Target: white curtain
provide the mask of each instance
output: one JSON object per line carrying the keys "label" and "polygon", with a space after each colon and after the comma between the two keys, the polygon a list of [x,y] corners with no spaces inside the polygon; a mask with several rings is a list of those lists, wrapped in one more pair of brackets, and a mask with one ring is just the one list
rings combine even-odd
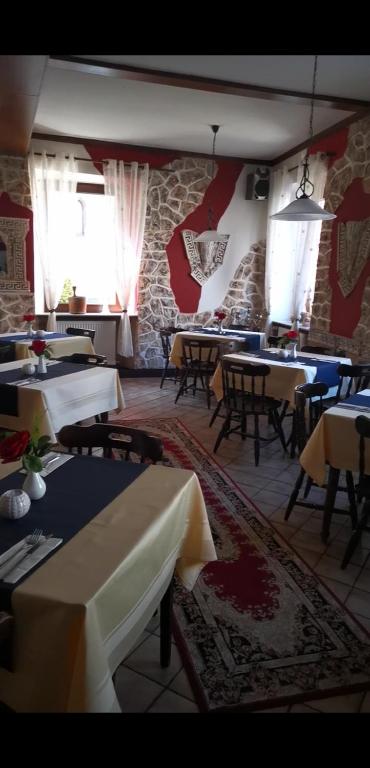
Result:
{"label": "white curtain", "polygon": [[[309,294],[313,298],[318,253],[322,221],[306,222],[288,222],[271,220],[269,217],[283,208],[295,199],[295,194],[302,176],[302,163],[290,173],[288,166],[284,166],[273,173],[268,209],[267,241],[266,247],[265,301],[270,321],[292,322],[299,317],[305,306]],[[314,186],[313,200],[323,205],[323,197],[327,174],[327,164],[325,156],[320,153],[310,158],[310,179]],[[304,153],[301,154],[301,163],[304,158]]]}
{"label": "white curtain", "polygon": [[29,167],[34,224],[36,257],[40,261],[43,279],[44,292],[46,305],[49,311],[47,326],[48,330],[56,331],[56,316],[55,311],[59,301],[63,287],[64,279],[63,261],[69,245],[69,238],[68,229],[62,219],[58,219],[58,209],[53,198],[57,193],[67,195],[75,192],[77,183],[77,164],[73,157],[66,158],[61,154],[54,157],[48,157],[45,150],[40,157],[32,153],[29,157]]}
{"label": "white curtain", "polygon": [[138,163],[127,164],[121,161],[109,160],[104,166],[105,193],[113,197],[114,205],[114,222],[116,246],[116,261],[117,293],[122,309],[122,314],[119,329],[117,348],[118,353],[125,357],[133,357],[133,348],[131,330],[128,310],[136,313],[137,301],[137,287],[144,236],[149,170],[148,164],[139,167]]}

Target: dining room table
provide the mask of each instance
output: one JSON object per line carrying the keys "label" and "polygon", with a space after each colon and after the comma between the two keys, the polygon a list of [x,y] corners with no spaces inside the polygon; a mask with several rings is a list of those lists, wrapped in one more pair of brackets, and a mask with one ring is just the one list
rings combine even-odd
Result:
{"label": "dining room table", "polygon": [[[327,397],[335,396],[338,388],[339,380],[337,369],[339,363],[351,364],[351,359],[333,356],[298,352],[296,357],[282,357],[278,348],[260,350],[252,353],[248,352],[241,352],[224,355],[224,359],[239,363],[264,364],[270,366],[270,372],[265,381],[265,392],[267,396],[284,401],[291,407],[295,409],[295,387],[302,384],[318,381],[326,383],[329,388]],[[216,396],[217,401],[221,401],[223,397],[222,369],[220,362],[209,384]],[[346,387],[347,379],[345,379],[342,386]]]}
{"label": "dining room table", "polygon": [[[0,701],[16,712],[121,712],[112,680],[114,671],[133,647],[167,591],[175,572],[181,586],[192,591],[203,566],[217,559],[202,491],[196,474],[189,470],[86,456],[59,454],[62,460],[45,468],[46,493],[42,499],[31,503],[30,511],[19,520],[0,518],[0,609],[8,611],[14,616],[14,627],[7,656],[0,661]],[[20,461],[12,464],[0,464],[0,493],[21,487],[24,479],[20,471]],[[21,556],[34,530],[43,532],[32,553]]]}
{"label": "dining room table", "polygon": [[264,347],[266,337],[264,333],[248,331],[242,331],[229,329],[225,329],[221,331],[217,329],[207,328],[200,328],[176,333],[173,343],[169,359],[177,368],[181,368],[182,364],[182,343],[183,339],[195,339],[207,341],[212,340],[216,340],[221,345],[230,345],[231,341],[241,343],[246,342],[250,349],[257,350]]}
{"label": "dining room table", "polygon": [[90,336],[72,336],[68,334],[58,332],[44,331],[41,337],[36,336],[36,332],[31,336],[26,333],[18,332],[4,333],[0,334],[0,346],[10,346],[14,347],[14,359],[21,360],[28,357],[32,358],[36,357],[31,348],[33,341],[39,339],[45,341],[50,357],[55,358],[77,353],[94,354],[95,352]]}
{"label": "dining room table", "polygon": [[[359,414],[365,414],[370,420],[370,389],[365,389],[334,405],[323,413],[300,456],[300,463],[304,470],[319,487],[327,483],[328,488],[324,504],[322,539],[327,540],[329,534],[331,518],[335,507],[335,502],[341,471],[358,472],[359,468],[359,436],[356,430],[355,423]],[[370,453],[365,452],[365,472],[370,474]]]}
{"label": "dining room table", "polygon": [[0,364],[0,427],[9,430],[27,430],[32,433],[36,425],[41,434],[49,435],[50,439],[55,443],[57,434],[63,426],[113,411],[120,412],[125,406],[118,370],[105,366],[78,364],[53,360],[47,361],[45,374],[30,375],[23,372],[23,366],[31,361],[26,359]]}

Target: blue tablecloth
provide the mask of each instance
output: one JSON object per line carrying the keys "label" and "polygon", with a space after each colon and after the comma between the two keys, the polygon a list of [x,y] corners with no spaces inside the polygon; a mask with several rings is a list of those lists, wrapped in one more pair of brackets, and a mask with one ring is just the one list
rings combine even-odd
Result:
{"label": "blue tablecloth", "polygon": [[282,365],[297,362],[304,365],[315,367],[317,371],[314,381],[317,382],[319,381],[325,383],[329,387],[333,387],[339,385],[340,378],[337,371],[339,363],[339,361],[326,361],[312,357],[301,356],[298,354],[296,358],[291,357],[287,358],[280,358],[274,353],[262,350],[256,353],[254,356],[267,361],[269,360],[277,362]]}
{"label": "blue tablecloth", "polygon": [[[32,502],[30,510],[24,517],[18,520],[10,520],[0,516],[0,555],[38,527],[46,534],[51,533],[58,538],[63,538],[63,545],[70,539],[117,496],[145,471],[149,465],[76,455],[70,460],[53,471],[46,479],[47,490],[43,498]],[[9,610],[11,592],[36,569],[33,569],[14,585],[0,582],[0,609]],[[22,487],[26,475],[16,472],[0,481],[0,494],[7,490]],[[40,566],[49,558],[44,558],[35,568]],[[54,556],[53,550],[48,557]]]}
{"label": "blue tablecloth", "polygon": [[[26,375],[23,373],[22,366],[26,363],[22,363],[19,367],[4,371],[0,371],[0,383],[5,384],[12,384],[12,382],[20,380],[23,377],[28,380],[46,380],[55,378],[97,367],[94,365],[76,364],[64,362],[54,363],[49,366],[47,365],[47,374],[40,374],[36,371],[33,376]],[[34,362],[29,359],[29,363]]]}
{"label": "blue tablecloth", "polygon": [[[10,343],[13,343],[25,341],[31,341],[31,337],[26,333],[16,333],[12,335],[5,337],[0,337],[0,345],[6,345]],[[68,334],[62,333],[49,333],[40,339],[33,333],[32,340],[42,340],[46,342],[53,339],[59,339],[64,338],[68,336]]]}

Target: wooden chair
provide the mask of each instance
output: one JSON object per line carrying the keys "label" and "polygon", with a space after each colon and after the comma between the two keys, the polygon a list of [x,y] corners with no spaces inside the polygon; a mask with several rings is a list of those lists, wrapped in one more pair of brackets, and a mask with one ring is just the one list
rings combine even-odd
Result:
{"label": "wooden chair", "polygon": [[144,431],[110,423],[100,424],[90,426],[72,425],[63,426],[58,435],[58,441],[72,453],[74,449],[81,455],[86,448],[87,454],[91,456],[94,448],[102,448],[104,458],[113,458],[113,450],[119,451],[120,458],[131,461],[131,453],[140,458],[140,464],[149,461],[154,464],[163,459],[163,446],[160,440]]}
{"label": "wooden chair", "polygon": [[[230,347],[226,350],[223,344],[223,351],[222,358],[224,354],[236,354],[242,352],[248,352],[250,349],[250,343],[247,341],[237,340],[230,341]],[[221,417],[225,418],[225,414],[219,414],[220,410],[224,402],[223,398],[217,404],[213,414],[209,423],[209,427],[211,427],[217,417]]]}
{"label": "wooden chair", "polygon": [[166,378],[173,378],[176,382],[177,376],[177,370],[176,368],[174,377],[168,375],[168,369],[170,360],[171,346],[171,339],[173,332],[173,330],[169,328],[159,330],[162,347],[162,351],[164,362],[164,367],[160,385],[161,389]]}
{"label": "wooden chair", "polygon": [[95,339],[96,331],[92,329],[88,329],[72,327],[67,327],[65,331],[67,335],[82,336],[90,337],[93,345]]}
{"label": "wooden chair", "polygon": [[107,359],[105,355],[101,355],[85,353],[72,353],[74,354],[58,357],[57,360],[71,363],[76,364],[95,365],[99,366],[106,365]]}
{"label": "wooden chair", "polygon": [[279,343],[281,338],[283,337],[279,336],[270,335],[267,339],[267,343],[268,347],[277,348],[279,347]]}
{"label": "wooden chair", "polygon": [[317,346],[311,345],[305,345],[301,347],[301,352],[310,353],[315,354],[330,355],[330,349],[327,347],[322,346],[318,345]]}
{"label": "wooden chair", "polygon": [[[295,388],[295,403],[296,407],[294,416],[296,441],[300,455],[302,453],[310,436],[318,423],[324,410],[325,399],[324,398],[328,391],[328,386],[321,382],[300,385]],[[323,509],[322,505],[298,499],[299,493],[306,474],[302,467],[289,500],[285,514],[285,521],[288,519],[295,505],[313,509]],[[335,509],[338,514],[350,514],[353,528],[357,521],[357,512],[354,483],[352,473],[347,470],[346,475],[346,487],[338,490],[347,490],[350,506],[350,511]],[[311,478],[308,478],[304,495],[305,500],[312,486],[316,485]],[[325,484],[323,488],[329,488]]]}
{"label": "wooden chair", "polygon": [[[194,397],[196,391],[202,391],[206,393],[207,403],[208,408],[210,408],[210,403],[211,391],[209,385],[210,380],[216,369],[220,354],[220,344],[216,340],[192,339],[182,338],[182,344],[183,348],[182,353],[182,366],[179,390],[175,399],[175,404],[181,396],[191,388]],[[187,383],[190,378],[191,382]]]}
{"label": "wooden chair", "polygon": [[365,472],[365,464],[366,442],[368,451],[370,447],[370,419],[364,415],[359,415],[356,419],[355,423],[356,431],[360,435],[359,448],[359,480],[357,488],[357,499],[359,504],[364,498],[364,502],[360,518],[353,532],[347,547],[340,568],[345,569],[361,539],[363,531],[370,532],[370,527],[367,523],[370,515],[370,475]]}
{"label": "wooden chair", "polygon": [[[243,440],[250,436],[254,441],[255,466],[259,465],[260,441],[269,442],[279,438],[283,448],[286,452],[285,438],[281,426],[278,410],[281,405],[281,401],[265,395],[265,381],[270,372],[270,367],[264,364],[256,365],[249,363],[236,363],[224,358],[221,360],[224,397],[224,403],[226,411],[225,419],[216,441],[214,449],[215,454],[223,438],[239,431]],[[259,419],[262,415],[268,417],[276,432],[272,438],[261,437],[259,430]],[[254,423],[254,432],[251,434],[247,432],[247,416],[253,417]],[[232,419],[238,422],[236,427],[231,426]]]}
{"label": "wooden chair", "polygon": [[0,344],[0,364],[2,363],[11,362],[15,360],[16,359],[15,354],[15,344],[10,344],[4,345]]}
{"label": "wooden chair", "polygon": [[322,410],[326,410],[340,401],[348,398],[353,394],[357,393],[363,389],[368,388],[370,381],[370,363],[363,364],[351,365],[339,362],[337,370],[339,377],[339,382],[335,396],[325,399]]}

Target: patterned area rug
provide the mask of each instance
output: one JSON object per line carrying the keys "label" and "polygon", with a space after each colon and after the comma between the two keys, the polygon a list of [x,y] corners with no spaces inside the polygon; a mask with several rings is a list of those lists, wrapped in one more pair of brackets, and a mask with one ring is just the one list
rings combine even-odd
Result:
{"label": "patterned area rug", "polygon": [[162,438],[170,465],[193,470],[197,474],[201,484],[219,560],[204,568],[191,594],[177,584],[175,590],[175,637],[200,707],[207,711],[262,709],[284,704],[370,689],[370,636],[327,589],[255,506],[204,449],[177,418],[129,422],[122,420],[116,422],[144,429]]}

